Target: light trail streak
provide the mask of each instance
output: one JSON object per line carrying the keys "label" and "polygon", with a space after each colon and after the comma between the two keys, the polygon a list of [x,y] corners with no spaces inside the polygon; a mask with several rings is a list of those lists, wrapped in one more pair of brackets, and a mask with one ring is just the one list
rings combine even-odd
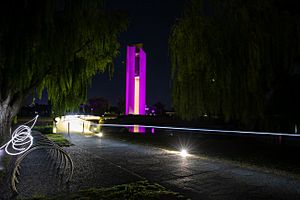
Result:
{"label": "light trail streak", "polygon": [[[33,142],[33,138],[31,134],[31,130],[34,126],[37,120],[38,116],[38,114],[36,117],[29,121],[24,124],[27,124],[32,123],[32,125],[30,127],[26,125],[21,125],[17,128],[15,130],[12,135],[12,136],[11,140],[10,140],[0,148],[1,149],[5,148],[6,153],[10,155],[17,155],[21,154],[25,152],[32,146]],[[12,150],[13,148],[13,152]]]}
{"label": "light trail streak", "polygon": [[280,136],[299,137],[300,137],[300,134],[283,133],[267,132],[262,132],[248,131],[228,130],[215,129],[195,128],[178,127],[164,126],[158,126],[142,125],[138,125],[120,124],[102,124],[99,126],[108,127],[129,127],[140,126],[146,128],[164,129],[168,130],[185,131],[203,132],[208,133],[228,133],[241,134],[260,135]]}

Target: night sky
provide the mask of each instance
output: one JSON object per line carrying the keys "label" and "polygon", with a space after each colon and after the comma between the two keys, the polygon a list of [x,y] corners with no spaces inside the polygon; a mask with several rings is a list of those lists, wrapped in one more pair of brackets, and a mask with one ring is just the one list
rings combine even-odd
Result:
{"label": "night sky", "polygon": [[115,71],[111,80],[110,81],[108,73],[97,75],[94,79],[91,87],[88,91],[88,98],[97,97],[103,97],[109,100],[112,105],[116,105],[119,99],[125,99],[125,85],[126,51],[126,45],[134,43],[144,43],[144,49],[147,55],[147,92],[146,96],[147,100],[147,105],[152,105],[158,102],[162,102],[169,110],[171,107],[171,83],[170,62],[168,56],[168,39],[171,27],[182,13],[184,5],[184,0],[128,0],[107,0],[107,7],[112,10],[121,10],[128,13],[130,21],[127,31],[121,34],[120,41],[121,47],[120,54],[115,60]]}

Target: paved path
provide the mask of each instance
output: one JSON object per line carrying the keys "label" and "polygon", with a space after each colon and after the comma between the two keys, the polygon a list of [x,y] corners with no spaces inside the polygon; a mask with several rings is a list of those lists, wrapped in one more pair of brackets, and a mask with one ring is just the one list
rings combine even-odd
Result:
{"label": "paved path", "polygon": [[[186,196],[192,199],[220,199],[224,200],[229,199],[300,199],[300,180],[290,178],[260,171],[243,168],[230,163],[223,163],[195,156],[184,158],[176,154],[168,152],[162,149],[149,146],[138,145],[129,143],[125,141],[119,141],[111,139],[92,137],[87,137],[80,135],[71,135],[71,142],[75,144],[78,149],[90,159],[97,161],[103,161],[107,166],[106,171],[110,166],[118,167],[121,171],[125,171],[138,179],[143,178],[159,183],[174,190],[182,193]],[[112,180],[124,179],[118,176],[118,173],[115,171],[110,174]],[[75,158],[74,151],[70,150],[70,154]],[[96,177],[100,182],[102,177]]]}
{"label": "paved path", "polygon": [[[104,187],[146,179],[150,181],[159,183],[164,186],[178,192],[192,199],[201,200],[268,199],[300,199],[300,180],[290,178],[260,171],[242,168],[228,162],[224,163],[195,156],[184,158],[178,155],[156,147],[133,144],[129,142],[106,138],[99,138],[95,136],[88,137],[77,134],[71,134],[71,138],[69,138],[74,145],[65,149],[73,159],[75,166],[74,176],[69,185],[61,183],[60,177],[53,172],[51,163],[46,162],[43,152],[37,152],[30,157],[25,161],[21,171],[22,177],[18,186],[20,193],[20,197],[29,197],[33,195],[51,195],[59,193],[66,193],[92,187]],[[0,199],[8,198],[1,190]]]}

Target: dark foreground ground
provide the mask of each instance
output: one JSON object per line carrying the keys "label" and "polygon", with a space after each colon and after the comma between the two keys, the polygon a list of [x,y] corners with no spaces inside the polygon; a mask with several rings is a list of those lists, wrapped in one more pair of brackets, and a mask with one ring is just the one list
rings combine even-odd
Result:
{"label": "dark foreground ground", "polygon": [[[34,195],[45,195],[52,196],[62,193],[66,194],[83,189],[104,187],[144,180],[162,185],[189,198],[198,200],[205,199],[223,199],[300,199],[300,180],[297,174],[286,171],[274,170],[267,167],[262,168],[255,165],[243,164],[246,157],[257,158],[252,163],[269,156],[263,152],[268,148],[264,143],[251,141],[239,143],[245,139],[231,140],[217,136],[209,137],[202,136],[198,138],[188,134],[164,133],[156,134],[161,136],[148,136],[144,134],[128,133],[124,130],[103,129],[103,137],[76,134],[64,135],[75,145],[64,149],[72,156],[75,166],[74,176],[69,185],[64,185],[50,169],[44,166],[45,162],[41,162],[42,154],[38,154],[27,160],[26,166],[21,171],[24,175],[19,184],[20,197],[30,197]],[[194,154],[187,157],[182,157],[175,151],[169,151],[180,147],[180,145],[184,146],[188,145]],[[281,147],[277,151],[282,153],[277,159],[277,163],[284,163],[285,159],[291,162],[289,158],[280,157],[289,152],[280,151]],[[236,158],[240,158],[240,162],[234,161]],[[296,161],[293,166],[298,166]],[[147,140],[149,145],[145,145]],[[271,159],[275,162],[276,158]],[[168,137],[163,139],[160,137]]]}

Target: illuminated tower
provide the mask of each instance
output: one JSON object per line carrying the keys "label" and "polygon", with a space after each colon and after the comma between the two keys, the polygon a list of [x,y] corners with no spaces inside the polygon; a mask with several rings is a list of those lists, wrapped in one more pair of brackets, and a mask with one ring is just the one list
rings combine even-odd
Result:
{"label": "illuminated tower", "polygon": [[135,44],[133,45],[127,45],[126,70],[126,107],[125,114],[128,115],[128,114],[143,115],[145,114],[146,86],[146,55],[143,49],[143,44]]}

